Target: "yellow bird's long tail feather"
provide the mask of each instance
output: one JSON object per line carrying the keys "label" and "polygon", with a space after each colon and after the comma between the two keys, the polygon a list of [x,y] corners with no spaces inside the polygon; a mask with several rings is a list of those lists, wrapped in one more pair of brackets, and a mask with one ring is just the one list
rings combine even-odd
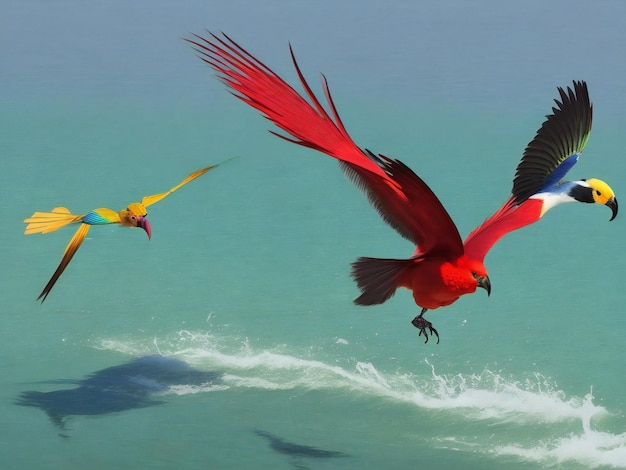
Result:
{"label": "yellow bird's long tail feather", "polygon": [[60,263],[52,276],[40,294],[37,299],[43,303],[57,281],[69,263],[89,231],[90,225],[82,223],[70,241],[65,250],[64,254]]}
{"label": "yellow bird's long tail feather", "polygon": [[145,196],[142,200],[141,204],[145,207],[147,207],[161,200],[188,183],[211,170],[232,159],[231,158],[217,164],[205,167],[192,173],[180,183],[172,188],[168,191],[163,193],[158,194],[149,196]]}
{"label": "yellow bird's long tail feather", "polygon": [[28,224],[25,230],[25,234],[44,233],[48,233],[59,229],[69,224],[77,222],[81,220],[83,216],[72,215],[67,208],[61,207],[56,207],[50,212],[35,212],[31,217],[24,220],[24,222]]}

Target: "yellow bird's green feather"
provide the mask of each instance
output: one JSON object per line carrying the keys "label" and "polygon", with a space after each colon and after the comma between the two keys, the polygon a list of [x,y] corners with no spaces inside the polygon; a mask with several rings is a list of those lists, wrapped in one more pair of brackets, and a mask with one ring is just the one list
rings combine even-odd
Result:
{"label": "yellow bird's green feather", "polygon": [[85,215],[82,220],[86,223],[93,225],[107,224],[120,222],[120,214],[113,210],[106,208],[98,208]]}

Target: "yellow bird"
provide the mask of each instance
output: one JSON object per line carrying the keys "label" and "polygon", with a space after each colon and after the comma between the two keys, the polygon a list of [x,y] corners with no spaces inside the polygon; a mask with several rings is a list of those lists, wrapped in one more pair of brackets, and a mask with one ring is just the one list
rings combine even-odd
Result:
{"label": "yellow bird", "polygon": [[44,301],[82,243],[86,236],[91,225],[116,224],[129,227],[139,227],[146,231],[149,240],[151,236],[151,227],[147,217],[147,207],[163,199],[181,187],[220,165],[222,163],[206,167],[192,173],[180,183],[166,192],[144,197],[140,203],[136,202],[129,204],[127,208],[117,212],[107,208],[95,209],[84,215],[73,215],[66,207],[56,207],[50,212],[35,212],[31,217],[24,220],[27,225],[25,231],[26,235],[38,233],[48,233],[59,229],[69,224],[80,223],[79,227],[67,246],[59,265],[37,299]]}

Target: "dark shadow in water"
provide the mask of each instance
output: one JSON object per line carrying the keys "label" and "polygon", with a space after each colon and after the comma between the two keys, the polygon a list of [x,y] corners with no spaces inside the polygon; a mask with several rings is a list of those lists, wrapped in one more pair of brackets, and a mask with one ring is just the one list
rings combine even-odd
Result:
{"label": "dark shadow in water", "polygon": [[158,355],[152,355],[138,358],[124,364],[107,368],[96,372],[82,380],[59,380],[39,383],[62,383],[79,385],[75,388],[51,391],[47,392],[33,391],[22,392],[16,402],[17,405],[38,407],[43,410],[60,429],[64,431],[67,417],[79,415],[100,415],[161,404],[165,402],[153,399],[153,394],[167,391],[169,387],[176,385],[200,385],[218,383],[222,373],[211,371],[201,371],[191,367],[183,361]]}
{"label": "dark shadow in water", "polygon": [[278,453],[285,454],[295,459],[291,462],[297,469],[307,469],[308,467],[300,463],[300,458],[325,459],[349,457],[349,455],[338,451],[325,450],[310,446],[293,443],[285,440],[266,431],[255,429],[254,433],[266,439],[271,449]]}

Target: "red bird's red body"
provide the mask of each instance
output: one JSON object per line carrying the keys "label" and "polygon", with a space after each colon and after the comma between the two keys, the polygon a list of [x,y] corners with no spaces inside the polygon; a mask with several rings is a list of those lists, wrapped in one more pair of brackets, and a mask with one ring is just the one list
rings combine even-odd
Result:
{"label": "red bird's red body", "polygon": [[[544,207],[545,198],[531,199],[536,191],[571,153],[535,157],[542,162],[539,173],[535,164],[529,172],[521,163],[518,168],[519,190],[514,186],[513,195],[498,211],[471,234],[464,245],[456,226],[439,200],[422,179],[400,161],[360,149],[348,134],[333,103],[327,83],[323,77],[323,88],[330,113],[320,103],[303,76],[291,51],[293,62],[309,102],[269,68],[229,38],[212,35],[209,39],[196,36],[192,43],[200,58],[213,67],[222,81],[231,89],[234,95],[259,111],[287,134],[278,136],[291,142],[317,150],[337,159],[344,170],[364,192],[385,221],[416,246],[415,254],[407,259],[359,258],[352,266],[352,274],[362,294],[354,301],[362,306],[383,303],[393,295],[398,287],[405,287],[412,291],[415,302],[423,310],[412,322],[429,341],[427,333],[439,335],[432,325],[422,317],[425,311],[452,304],[460,297],[482,287],[490,292],[490,282],[483,261],[486,254],[496,241],[508,232],[537,221],[549,207]],[[576,92],[587,97],[588,114],[584,102],[566,116],[577,130],[557,132],[556,138],[565,133],[577,140],[579,134],[590,131],[591,111],[584,82],[577,82],[581,88]],[[576,151],[583,146],[574,144],[569,147]],[[576,102],[577,96],[569,95],[570,100]],[[550,206],[566,201],[565,197]],[[552,145],[549,150],[559,146]]]}

